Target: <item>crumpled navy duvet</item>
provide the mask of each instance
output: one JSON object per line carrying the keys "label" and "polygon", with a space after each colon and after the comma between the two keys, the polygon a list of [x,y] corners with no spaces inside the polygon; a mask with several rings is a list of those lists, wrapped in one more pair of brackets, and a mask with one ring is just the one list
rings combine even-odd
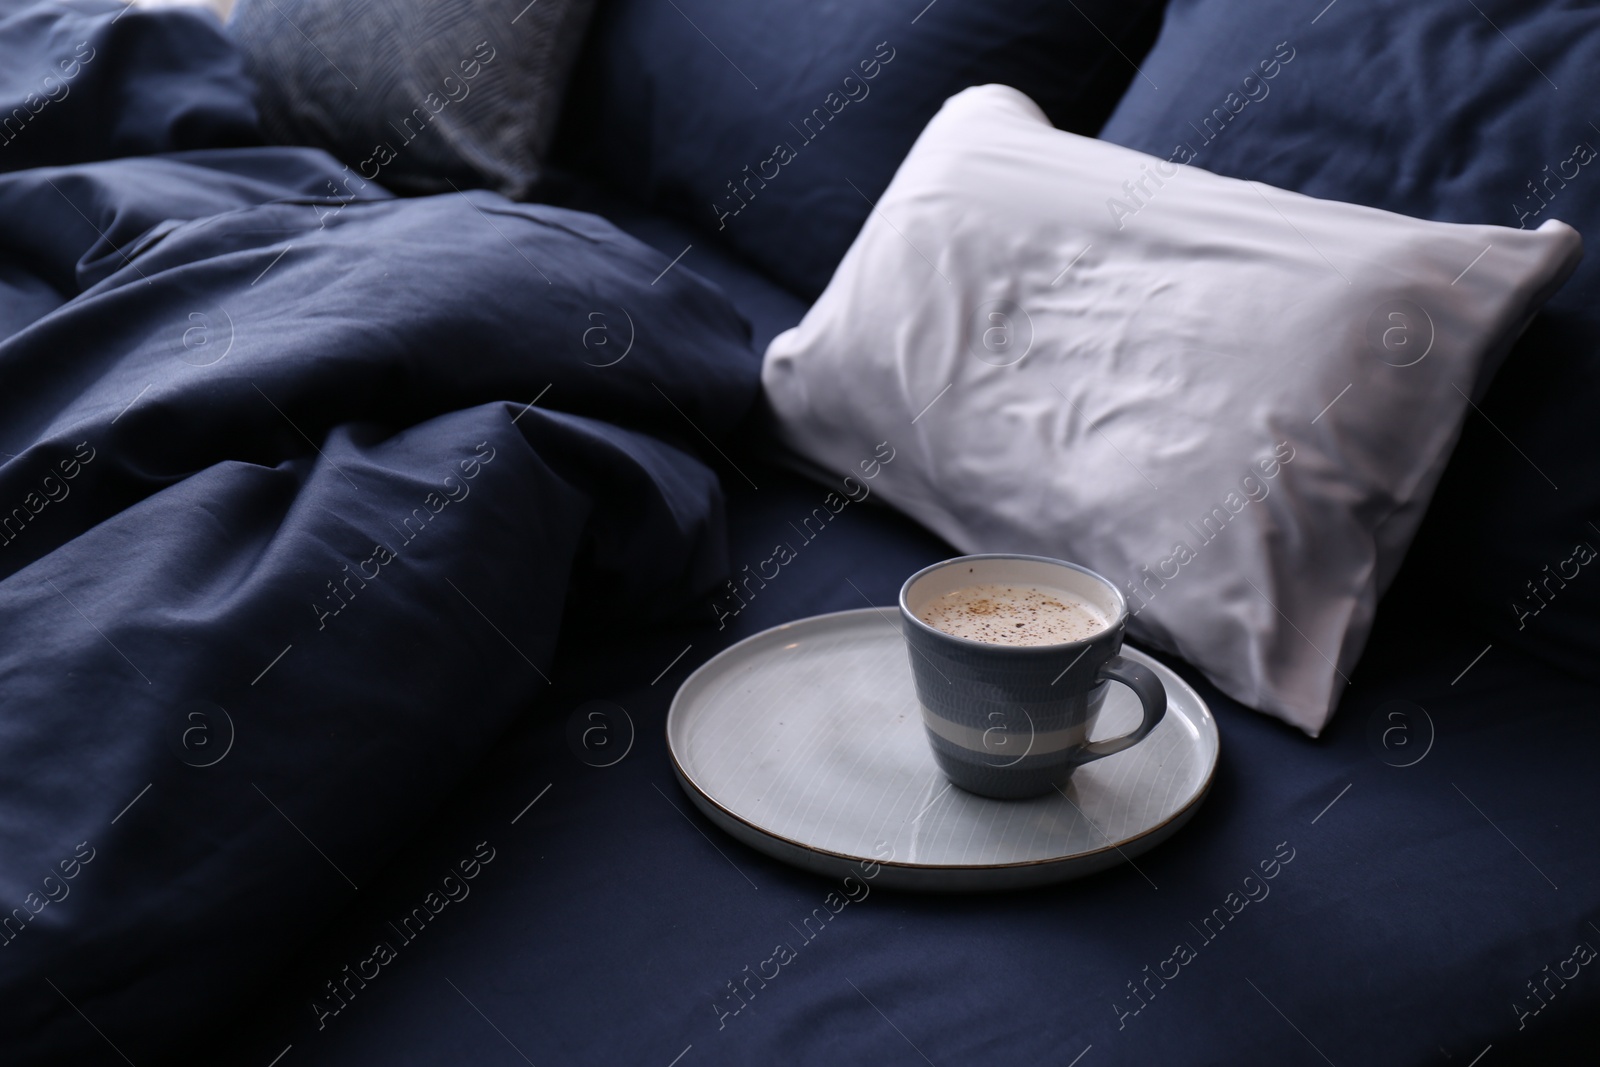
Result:
{"label": "crumpled navy duvet", "polygon": [[[563,628],[609,626],[618,641],[709,591],[725,567],[719,482],[692,451],[728,432],[755,399],[758,366],[741,319],[713,289],[597,218],[474,192],[398,201],[315,150],[236,146],[202,149],[178,136],[197,110],[249,115],[236,58],[203,16],[42,5],[0,5],[0,107],[23,99],[36,77],[21,60],[87,40],[96,54],[69,96],[40,110],[0,160],[0,460],[0,1063],[160,1062],[188,1036],[226,1016],[344,905],[520,715],[537,714]],[[70,105],[100,118],[95,126],[50,121]],[[84,129],[104,130],[97,159]],[[146,111],[118,122],[129,100]]]}

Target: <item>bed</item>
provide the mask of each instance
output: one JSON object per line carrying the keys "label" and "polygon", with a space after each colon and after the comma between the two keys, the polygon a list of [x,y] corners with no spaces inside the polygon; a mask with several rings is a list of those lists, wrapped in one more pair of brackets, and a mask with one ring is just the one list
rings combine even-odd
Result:
{"label": "bed", "polygon": [[[346,185],[340,162],[314,149],[264,144],[238,57],[214,19],[188,12],[120,13],[113,4],[63,18],[16,4],[0,35],[15,56],[73,48],[81,31],[119,64],[89,62],[56,107],[116,120],[66,138],[38,119],[0,150],[3,492],[27,513],[7,535],[0,608],[12,637],[3,655],[0,892],[21,910],[0,947],[7,1063],[750,1063],[1591,1063],[1600,913],[1596,602],[1600,589],[1573,579],[1533,627],[1503,604],[1599,516],[1592,422],[1599,266],[1588,260],[1515,350],[1465,434],[1333,721],[1318,740],[1232,701],[1187,664],[1173,663],[1216,714],[1223,753],[1210,794],[1185,830],[1134,863],[1056,887],[987,896],[870,891],[827,909],[834,884],[746,849],[702,818],[673,779],[663,721],[678,683],[719,650],[777,623],[893,600],[907,575],[957,550],[875,499],[850,504],[739,612],[714,611],[717,589],[830,492],[775,445],[758,393],[759,352],[810,305],[803,276],[781,283],[658,197],[603,180],[583,131],[565,133],[569,173],[534,204],[469,190],[413,199]],[[1599,137],[1540,93],[1593,94],[1600,24],[1577,8],[1384,8],[1177,0],[1101,136],[1156,154],[1232,68],[1292,37],[1299,67],[1216,144],[1207,168],[1428,217],[1473,219],[1501,205],[1502,171],[1560,165],[1553,146]],[[589,85],[641,6],[620,3],[596,25],[575,85]],[[1587,238],[1597,233],[1582,171],[1553,201]],[[1370,99],[1328,89],[1382,71]],[[758,969],[780,942],[796,957],[774,977]],[[1473,142],[1478,122],[1506,139]]]}

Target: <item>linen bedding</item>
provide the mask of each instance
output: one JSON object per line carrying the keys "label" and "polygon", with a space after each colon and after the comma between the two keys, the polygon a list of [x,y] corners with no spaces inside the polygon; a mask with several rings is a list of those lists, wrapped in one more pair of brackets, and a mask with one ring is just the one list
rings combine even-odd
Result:
{"label": "linen bedding", "polygon": [[[1596,689],[1497,648],[1451,686],[1483,643],[1461,620],[1432,617],[1429,599],[1403,583],[1390,594],[1345,705],[1319,741],[1241,706],[1180,665],[1217,716],[1223,744],[1214,789],[1182,833],[1127,865],[1082,881],[1017,894],[941,896],[856,888],[790,868],[731,839],[698,815],[674,782],[662,725],[676,686],[716,650],[772,625],[820,613],[892,602],[903,578],[954,550],[872,497],[849,504],[807,543],[792,530],[831,489],[729,452],[759,488],[728,478],[731,562],[754,567],[785,539],[799,555],[719,630],[713,596],[685,624],[659,627],[622,648],[602,639],[564,644],[550,707],[522,721],[436,817],[418,825],[404,852],[263,991],[248,1013],[191,1044],[212,1062],[265,1065],[290,1047],[279,1067],[416,1067],[460,1063],[594,1064],[858,1064],[961,1064],[1144,1065],[1327,1065],[1431,1065],[1497,1064],[1588,1064],[1600,991],[1592,965],[1567,964],[1580,942],[1600,948],[1592,822],[1599,810],[1591,767],[1600,738]],[[483,873],[409,941],[392,931],[482,839],[497,851]],[[349,978],[385,939],[400,955],[363,987]],[[772,977],[779,942],[796,952]]]}
{"label": "linen bedding", "polygon": [[[135,1062],[161,1062],[195,1024],[236,1005],[370,879],[389,853],[514,723],[547,700],[557,635],[601,628],[613,640],[677,612],[725,570],[720,487],[693,452],[737,423],[756,394],[756,365],[743,321],[711,287],[596,217],[471,192],[400,201],[313,149],[193,146],[179,133],[195,110],[249,115],[247,94],[200,103],[220,88],[249,91],[215,22],[195,14],[39,4],[0,22],[0,50],[13,55],[94,54],[57,105],[102,117],[96,128],[56,122],[48,106],[1,153],[0,281],[0,721],[0,995],[7,1004],[0,1063],[91,1063],[115,1049]],[[26,101],[35,75],[19,63],[0,72],[0,98]],[[165,100],[166,127],[121,109]],[[117,48],[121,37],[158,42],[153,52]],[[139,146],[161,154],[110,159]]]}
{"label": "linen bedding", "polygon": [[[768,588],[719,627],[717,579],[763,557],[828,491],[764,463],[755,440],[728,434],[754,397],[757,361],[738,316],[691,272],[715,279],[764,341],[799,320],[805,305],[678,222],[593,201],[655,252],[588,216],[475,194],[399,204],[314,151],[259,148],[246,82],[213,23],[77,2],[0,7],[0,125],[41,83],[38,63],[90,42],[98,57],[0,149],[0,504],[32,515],[0,553],[0,904],[0,989],[6,994],[0,1063],[241,1063],[285,1067],[464,1063],[1316,1063],[1586,1063],[1600,991],[1582,944],[1599,946],[1595,685],[1498,643],[1486,656],[1482,614],[1440,610],[1432,577],[1408,561],[1386,599],[1342,710],[1317,743],[1236,704],[1186,671],[1217,714],[1224,744],[1214,790],[1185,832],[1130,865],[1079,883],[1002,897],[931,898],[874,890],[827,919],[831,885],[725,839],[676,792],[660,726],[676,683],[723,645],[794,617],[891,601],[904,576],[952,550],[872,499],[851,502]],[[801,949],[772,981],[753,978],[780,939]],[[1583,404],[1585,380],[1567,377],[1562,403]]]}

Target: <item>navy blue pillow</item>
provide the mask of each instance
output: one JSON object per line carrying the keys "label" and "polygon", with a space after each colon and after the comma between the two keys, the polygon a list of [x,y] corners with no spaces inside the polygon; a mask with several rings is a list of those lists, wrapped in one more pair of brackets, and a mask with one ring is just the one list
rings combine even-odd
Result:
{"label": "navy blue pillow", "polygon": [[261,144],[252,88],[238,53],[227,41],[215,16],[201,9],[134,10],[115,0],[85,0],[70,7],[52,2],[0,4],[0,172],[201,148],[239,147]]}
{"label": "navy blue pillow", "polygon": [[615,0],[598,11],[570,96],[556,157],[620,190],[714,232],[777,280],[807,298],[819,294],[922,128],[948,96],[971,85],[1002,81],[1026,92],[1063,128],[1093,135],[1115,105],[1159,23],[1160,0],[936,0],[862,0],[752,4],[717,0]]}
{"label": "navy blue pillow", "polygon": [[1409,0],[1320,6],[1299,0],[1173,0],[1159,41],[1140,66],[1161,91],[1136,80],[1101,136],[1165,158],[1188,144],[1199,167],[1320,197],[1356,202],[1428,219],[1531,227],[1556,217],[1578,228],[1592,251],[1518,344],[1473,413],[1392,594],[1439,613],[1463,614],[1483,627],[1485,644],[1513,644],[1580,673],[1600,677],[1600,448],[1600,254],[1600,116],[1600,9],[1556,0]]}

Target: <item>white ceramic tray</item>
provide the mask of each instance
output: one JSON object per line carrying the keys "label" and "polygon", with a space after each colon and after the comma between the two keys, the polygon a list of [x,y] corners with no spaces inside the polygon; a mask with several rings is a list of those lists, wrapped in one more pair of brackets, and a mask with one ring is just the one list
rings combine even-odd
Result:
{"label": "white ceramic tray", "polygon": [[[933,891],[970,891],[1035,886],[1079,877],[1122,863],[1168,838],[1192,816],[1210,785],[1220,750],[1216,724],[1202,698],[1168,667],[1128,646],[1122,654],[1155,670],[1169,694],[1168,714],[1147,739],[1126,751],[1079,768],[1064,791],[1027,801],[995,801],[952,788],[936,767],[926,739],[896,609],[866,608],[803,619],[753,635],[713,657],[682,683],[669,712],[666,732],[677,775],[688,796],[706,816],[741,842],[787,862],[833,878],[870,872],[874,885]],[[1107,737],[1133,728],[1141,713],[1127,687],[1112,684],[1095,734]]]}

